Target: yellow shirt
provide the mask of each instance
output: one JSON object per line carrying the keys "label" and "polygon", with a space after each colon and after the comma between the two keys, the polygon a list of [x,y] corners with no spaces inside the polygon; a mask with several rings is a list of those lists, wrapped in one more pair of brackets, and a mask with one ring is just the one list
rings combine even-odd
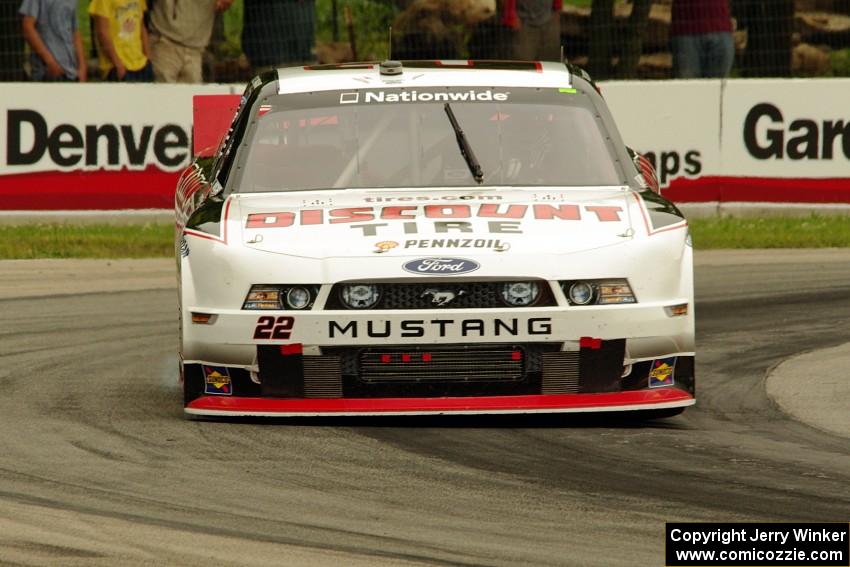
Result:
{"label": "yellow shirt", "polygon": [[[144,54],[141,35],[141,31],[143,24],[143,14],[147,9],[146,0],[92,0],[89,7],[89,15],[106,17],[109,22],[109,33],[118,56],[128,71],[137,71],[143,68],[147,62],[147,58]],[[98,45],[100,69],[105,77],[113,66],[104,49]]]}

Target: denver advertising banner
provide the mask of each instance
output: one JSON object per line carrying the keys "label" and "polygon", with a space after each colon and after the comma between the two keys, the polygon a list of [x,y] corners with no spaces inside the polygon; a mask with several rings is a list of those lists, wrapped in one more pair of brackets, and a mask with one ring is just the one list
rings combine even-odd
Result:
{"label": "denver advertising banner", "polygon": [[[792,80],[606,82],[601,87],[627,143],[654,161],[665,195],[678,202],[748,202],[850,203],[850,79]],[[0,139],[4,143],[0,163],[0,210],[62,210],[172,208],[177,175],[190,162],[192,143],[192,96],[196,94],[239,93],[242,87],[223,85],[192,85],[36,84],[3,84],[0,102]]]}
{"label": "denver advertising banner", "polygon": [[0,138],[4,142],[0,161],[0,210],[72,210],[150,208],[172,208],[174,190],[179,173],[191,160],[192,95],[197,94],[230,93],[230,86],[215,85],[209,86],[14,83],[3,85],[0,97]]}

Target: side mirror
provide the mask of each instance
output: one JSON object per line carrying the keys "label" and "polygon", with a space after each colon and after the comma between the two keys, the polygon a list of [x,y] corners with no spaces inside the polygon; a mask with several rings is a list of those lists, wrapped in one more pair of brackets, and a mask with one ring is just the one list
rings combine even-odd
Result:
{"label": "side mirror", "polygon": [[661,194],[661,190],[656,171],[650,160],[630,148],[627,148],[633,163],[643,181],[642,185],[659,195]]}

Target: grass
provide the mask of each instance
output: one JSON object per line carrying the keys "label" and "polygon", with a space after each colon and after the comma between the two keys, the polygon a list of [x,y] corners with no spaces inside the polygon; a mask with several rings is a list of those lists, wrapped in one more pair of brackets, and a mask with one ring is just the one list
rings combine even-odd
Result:
{"label": "grass", "polygon": [[734,218],[728,217],[697,219],[690,221],[691,232],[696,249],[791,248],[809,248],[850,247],[850,218],[843,216],[813,216],[798,218]]}
{"label": "grass", "polygon": [[[172,257],[174,253],[173,240],[173,224],[107,225],[34,224],[18,226],[0,226],[0,259],[67,258],[139,258]],[[804,218],[719,218],[695,219],[690,222],[695,249],[797,248],[850,247],[850,219],[842,216],[829,217],[812,215]]]}
{"label": "grass", "polygon": [[35,224],[15,226],[0,226],[0,259],[69,258],[140,258],[171,257],[174,253],[173,237],[174,229],[172,224],[113,225]]}

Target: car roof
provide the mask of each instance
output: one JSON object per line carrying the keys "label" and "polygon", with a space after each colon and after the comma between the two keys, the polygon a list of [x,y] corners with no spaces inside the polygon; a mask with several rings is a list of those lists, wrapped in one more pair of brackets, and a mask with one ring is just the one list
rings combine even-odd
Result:
{"label": "car roof", "polygon": [[379,62],[282,68],[278,70],[278,94],[336,90],[351,90],[375,88],[418,87],[543,87],[570,88],[574,87],[571,73],[563,63],[548,62],[448,60],[402,61],[403,73],[395,75],[381,75]]}

